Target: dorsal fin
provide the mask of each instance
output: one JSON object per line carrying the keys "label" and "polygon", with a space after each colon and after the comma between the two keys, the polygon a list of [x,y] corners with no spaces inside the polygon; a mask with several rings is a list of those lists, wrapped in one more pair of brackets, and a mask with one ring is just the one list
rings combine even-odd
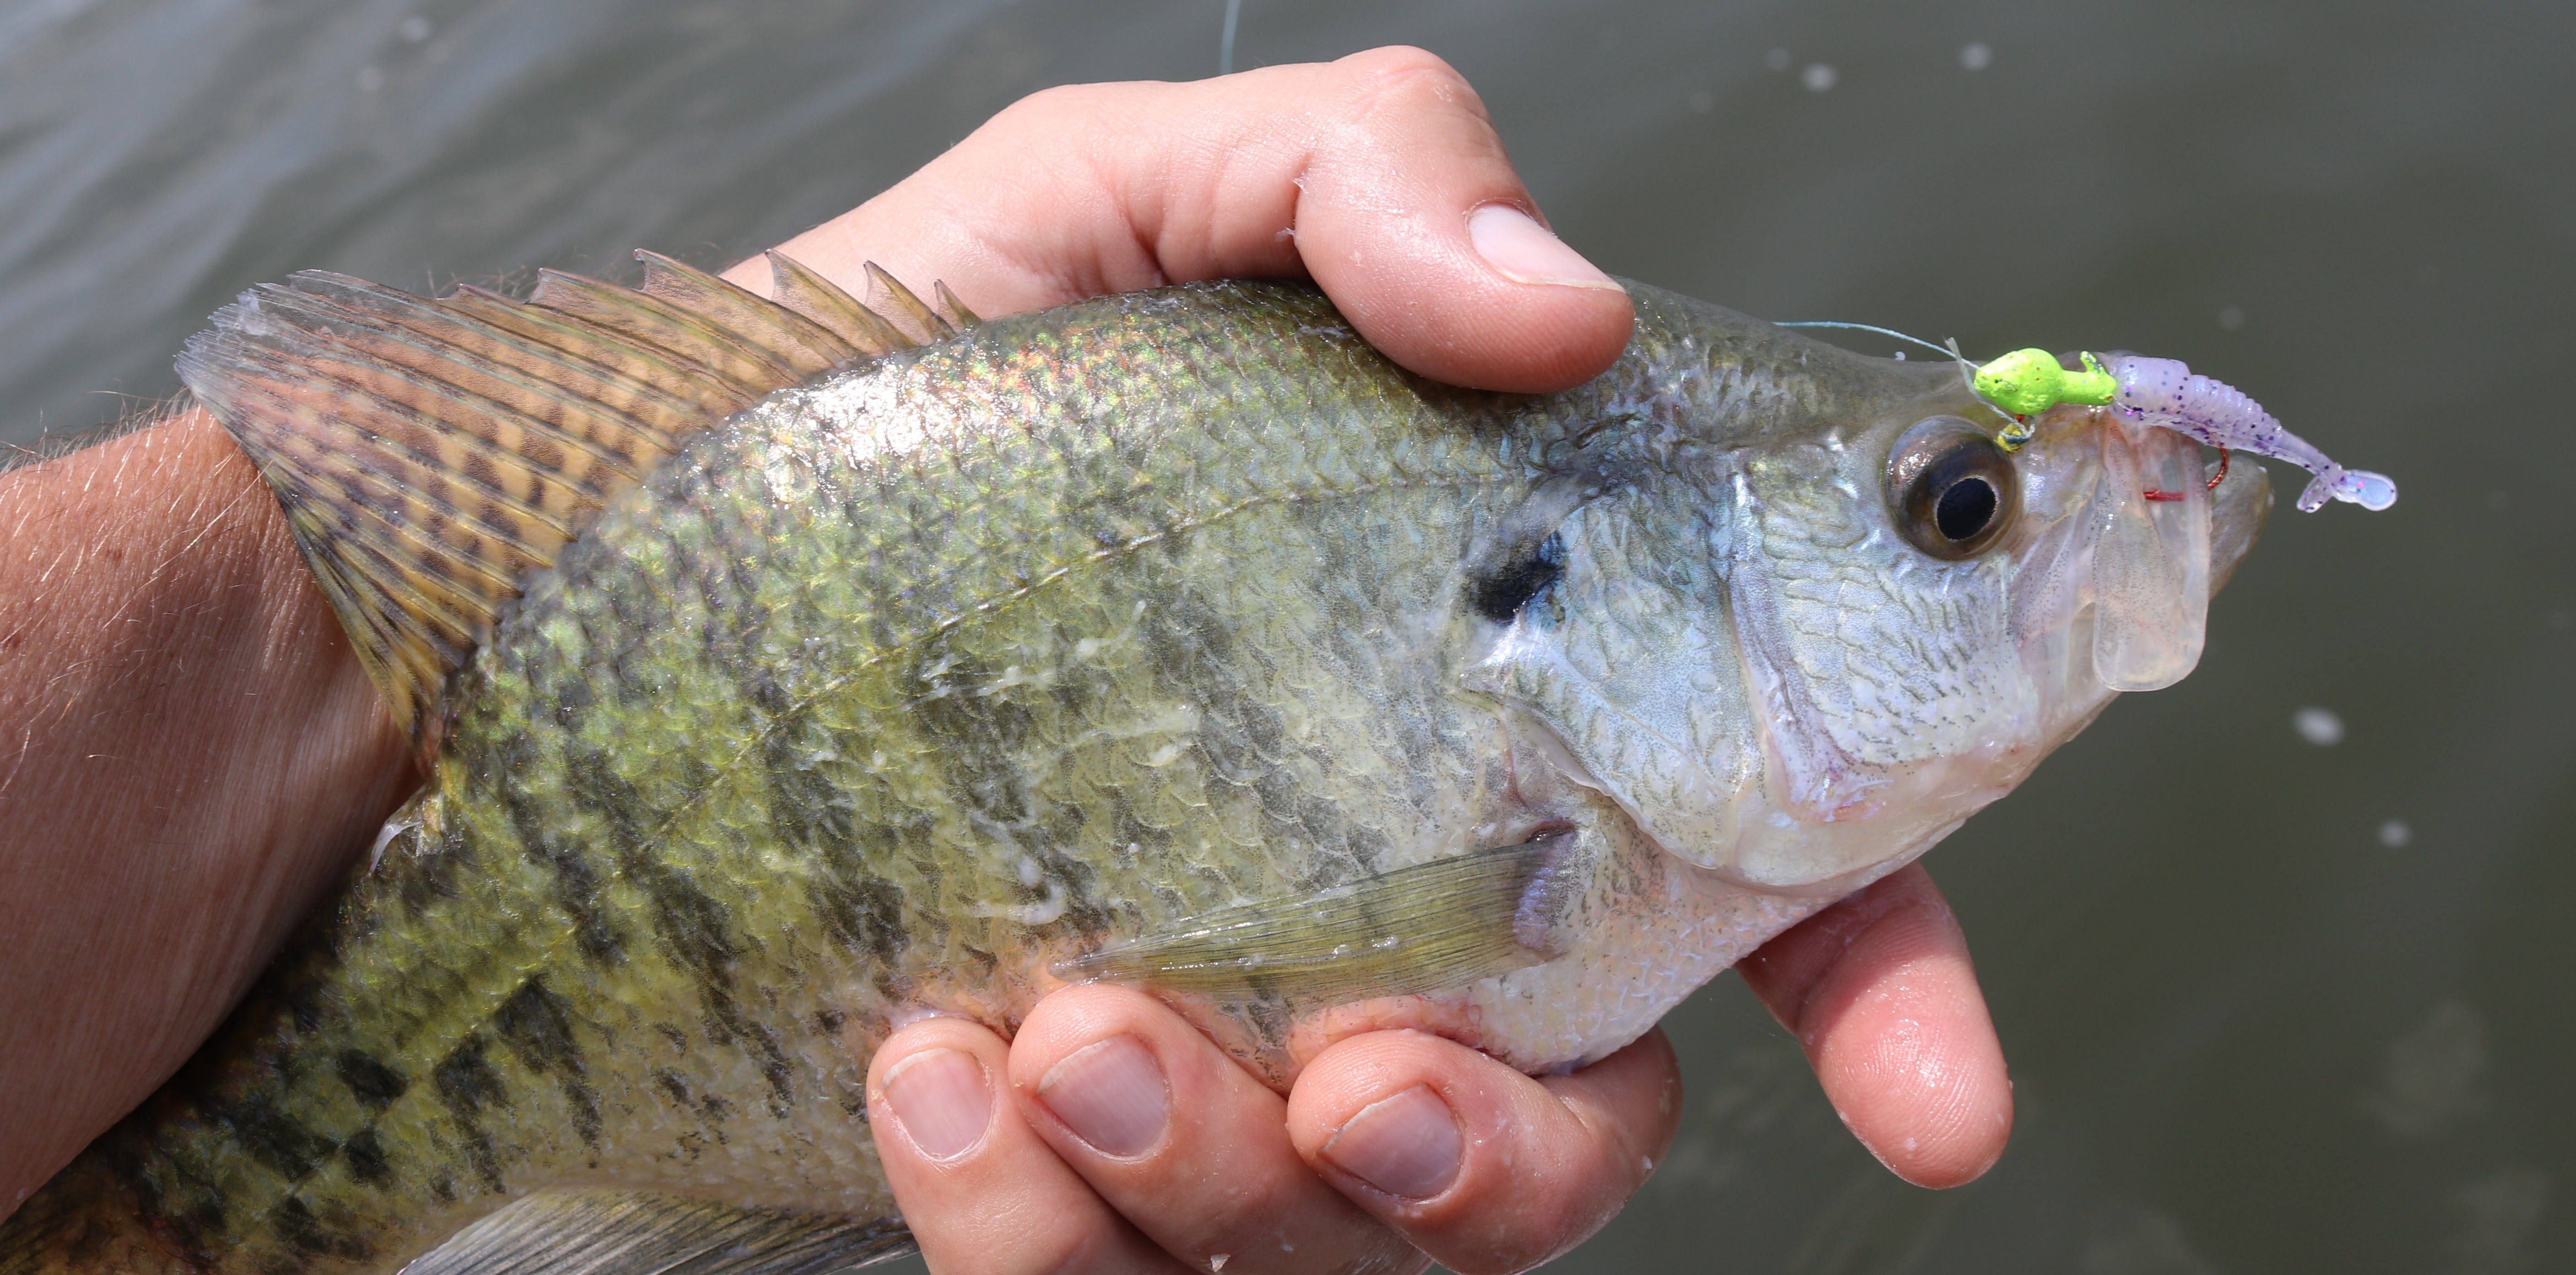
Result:
{"label": "dorsal fin", "polygon": [[981,318],[964,304],[942,281],[934,281],[934,294],[940,314],[958,330],[973,328],[981,324]]}
{"label": "dorsal fin", "polygon": [[810,269],[772,250],[765,255],[772,269],[772,290],[779,303],[828,329],[866,355],[881,355],[913,344],[912,340],[881,316],[860,303]]}
{"label": "dorsal fin", "polygon": [[[894,319],[870,309],[806,268],[771,253],[777,303],[657,254],[639,252],[646,278],[641,292],[547,270],[527,303],[469,286],[434,301],[338,274],[307,272],[245,292],[184,348],[179,375],[251,457],[283,506],[302,552],[394,715],[426,763],[440,743],[444,689],[536,572],[546,570],[606,503],[638,483],[695,432],[786,386],[919,342],[907,329],[942,337],[954,327],[871,265]],[[945,309],[972,320],[942,284],[933,287]]]}
{"label": "dorsal fin", "polygon": [[929,343],[954,335],[956,328],[873,260],[863,265],[870,282],[868,303],[870,309],[888,318],[915,343]]}

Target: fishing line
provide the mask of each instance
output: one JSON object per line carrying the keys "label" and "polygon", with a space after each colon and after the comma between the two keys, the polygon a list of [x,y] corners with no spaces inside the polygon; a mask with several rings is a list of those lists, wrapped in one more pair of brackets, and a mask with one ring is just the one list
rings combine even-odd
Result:
{"label": "fishing line", "polygon": [[1899,331],[1866,324],[1836,321],[1795,321],[1775,323],[1775,326],[1790,328],[1829,328],[1859,330],[1894,337],[1929,350],[1966,362],[1959,352],[1954,339],[1950,345],[1936,344]]}
{"label": "fishing line", "polygon": [[[1873,325],[1838,321],[1793,321],[1774,324],[1786,328],[1828,328],[1858,330],[1893,337],[1947,356],[1957,363],[1964,383],[1972,394],[1985,402],[1985,396],[1977,390],[1974,377],[1977,365],[1964,356],[1955,337],[1942,344],[1936,344],[1899,331]],[[2018,446],[2018,442],[2007,443],[2007,450]]]}

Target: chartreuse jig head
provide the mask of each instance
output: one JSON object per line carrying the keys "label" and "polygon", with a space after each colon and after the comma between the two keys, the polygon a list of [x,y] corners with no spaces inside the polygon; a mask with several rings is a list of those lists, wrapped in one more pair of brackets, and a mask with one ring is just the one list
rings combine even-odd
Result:
{"label": "chartreuse jig head", "polygon": [[[2119,388],[2115,379],[2092,352],[2081,353],[2082,370],[2067,371],[2055,355],[2033,347],[2010,352],[1978,367],[1971,377],[1972,387],[1986,401],[2017,418],[2027,418],[2061,404],[2104,406],[2114,403]],[[2010,451],[2026,442],[2032,433],[2025,419],[2018,419],[1999,434],[1998,441]]]}

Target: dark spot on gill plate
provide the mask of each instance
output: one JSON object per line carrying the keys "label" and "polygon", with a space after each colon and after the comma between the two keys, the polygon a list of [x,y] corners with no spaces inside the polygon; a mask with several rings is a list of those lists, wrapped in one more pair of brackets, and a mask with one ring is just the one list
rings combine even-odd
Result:
{"label": "dark spot on gill plate", "polygon": [[1488,571],[1470,576],[1466,586],[1470,605],[1481,617],[1498,624],[1508,624],[1530,600],[1555,582],[1562,576],[1564,547],[1561,536],[1552,533],[1524,552],[1510,555]]}

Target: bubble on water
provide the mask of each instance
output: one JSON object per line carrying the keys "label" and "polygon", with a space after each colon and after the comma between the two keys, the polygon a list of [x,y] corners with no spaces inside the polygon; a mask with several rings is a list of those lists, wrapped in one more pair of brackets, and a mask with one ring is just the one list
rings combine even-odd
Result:
{"label": "bubble on water", "polygon": [[2080,1269],[2089,1272],[2155,1272],[2159,1275],[2211,1275],[2219,1269],[2196,1248],[2184,1228],[2171,1216],[2141,1201],[2121,1200],[2091,1210],[2085,1222]]}
{"label": "bubble on water", "polygon": [[2345,738],[2345,724],[2338,714],[2323,707],[2309,706],[2297,710],[2293,717],[2293,727],[2302,739],[2318,747],[2329,747],[2339,743]]}
{"label": "bubble on water", "polygon": [[1805,87],[1811,91],[1820,93],[1828,91],[1834,87],[1838,78],[1837,73],[1832,66],[1822,63],[1814,63],[1807,66],[1801,74],[1801,80]]}
{"label": "bubble on water", "polygon": [[381,88],[385,80],[385,74],[380,68],[370,65],[360,69],[356,76],[357,87],[363,92],[372,93]]}
{"label": "bubble on water", "polygon": [[2535,1250],[2534,1234],[2548,1214],[2553,1183],[2549,1173],[2533,1166],[2511,1166],[2454,1190],[2452,1197],[2464,1224],[2445,1246],[2460,1257],[2450,1269],[2468,1271],[2520,1271],[2540,1268],[2543,1260]]}
{"label": "bubble on water", "polygon": [[428,18],[417,15],[413,15],[402,20],[397,29],[400,36],[407,42],[416,44],[427,40],[433,30]]}
{"label": "bubble on water", "polygon": [[1990,46],[1982,42],[1971,42],[1962,48],[1959,55],[1960,65],[1970,72],[1985,70],[1992,62],[1993,52]]}
{"label": "bubble on water", "polygon": [[2243,310],[2234,304],[2222,308],[2218,315],[2218,322],[2222,329],[2229,331],[2241,330],[2246,319]]}
{"label": "bubble on water", "polygon": [[1714,98],[1710,92],[1703,90],[1691,92],[1686,101],[1687,109],[1693,114],[1707,114],[1713,110]]}
{"label": "bubble on water", "polygon": [[2462,1000],[2450,999],[2437,1006],[2425,1021],[2394,1039],[2387,1048],[2383,1083],[2361,1095],[2361,1106],[2392,1134],[2402,1138],[2420,1138],[2440,1133],[2487,1108],[2483,1074],[2490,1056],[2483,1015]]}
{"label": "bubble on water", "polygon": [[1791,55],[1787,49],[1774,47],[1765,54],[1764,60],[1765,66],[1774,71],[1784,71],[1791,65]]}
{"label": "bubble on water", "polygon": [[2380,825],[2377,835],[2381,844],[2389,848],[2403,848],[2412,842],[2412,830],[2410,825],[2402,819],[2389,819]]}

